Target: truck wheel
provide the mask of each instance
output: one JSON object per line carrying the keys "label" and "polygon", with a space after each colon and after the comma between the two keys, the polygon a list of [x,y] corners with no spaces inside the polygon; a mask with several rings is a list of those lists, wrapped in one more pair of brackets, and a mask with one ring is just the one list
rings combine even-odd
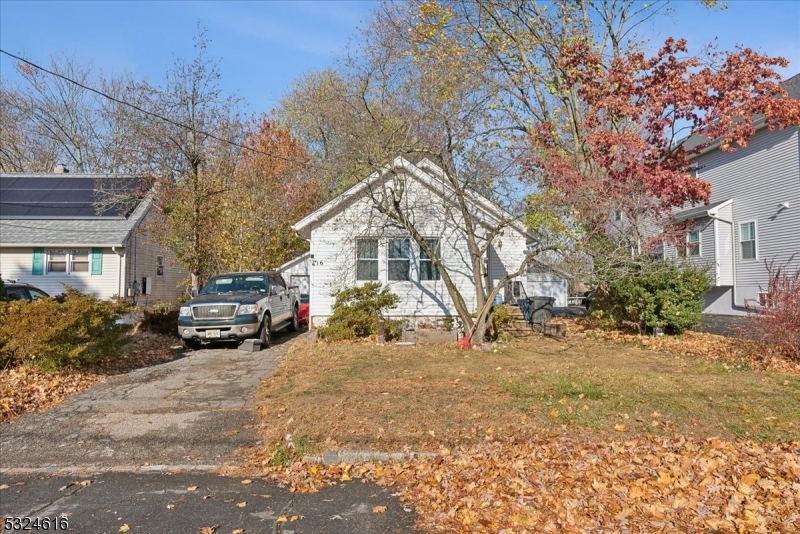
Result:
{"label": "truck wheel", "polygon": [[294,332],[299,331],[298,306],[294,306],[292,314],[292,318],[290,323],[286,329],[290,332]]}
{"label": "truck wheel", "polygon": [[260,334],[261,345],[263,349],[269,348],[271,345],[271,319],[269,315],[265,315],[262,325],[261,329]]}
{"label": "truck wheel", "polygon": [[201,346],[201,344],[200,340],[192,339],[182,339],[184,348],[194,351],[200,350]]}

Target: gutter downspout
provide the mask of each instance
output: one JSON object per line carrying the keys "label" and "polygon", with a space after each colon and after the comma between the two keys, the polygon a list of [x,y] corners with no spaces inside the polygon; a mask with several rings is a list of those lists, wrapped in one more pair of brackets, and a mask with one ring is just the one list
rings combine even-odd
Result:
{"label": "gutter downspout", "polygon": [[116,246],[112,246],[111,250],[118,255],[118,294],[121,298],[125,298],[123,286],[124,275],[123,258],[123,252],[117,251]]}
{"label": "gutter downspout", "polygon": [[[736,268],[736,256],[734,242],[735,233],[734,222],[727,220],[718,217],[716,212],[708,214],[713,221],[718,221],[729,224],[731,227],[731,243],[732,265],[732,275],[733,279],[732,290],[733,306],[737,306],[736,289],[737,285]],[[716,234],[715,232],[715,248],[716,246]]]}

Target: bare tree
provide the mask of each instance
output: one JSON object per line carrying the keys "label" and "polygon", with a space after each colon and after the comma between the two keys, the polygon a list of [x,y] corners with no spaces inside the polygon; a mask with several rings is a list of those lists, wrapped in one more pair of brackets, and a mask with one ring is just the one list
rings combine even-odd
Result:
{"label": "bare tree", "polygon": [[179,261],[190,272],[192,289],[199,289],[204,278],[213,273],[212,235],[222,206],[220,201],[227,189],[226,182],[233,173],[239,157],[242,126],[237,114],[237,98],[223,96],[218,84],[219,76],[218,63],[208,58],[206,52],[208,41],[205,30],[200,28],[195,39],[196,56],[191,62],[177,57],[167,74],[163,89],[149,88],[148,110],[155,115],[170,118],[169,122],[157,118],[149,122],[145,129],[146,138],[154,144],[152,165],[159,182],[159,205],[162,217],[159,224],[152,229],[154,235],[171,249]]}

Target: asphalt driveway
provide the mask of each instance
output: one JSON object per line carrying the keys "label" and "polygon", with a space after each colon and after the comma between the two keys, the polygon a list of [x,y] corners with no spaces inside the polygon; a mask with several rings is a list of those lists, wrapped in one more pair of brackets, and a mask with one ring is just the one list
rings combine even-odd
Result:
{"label": "asphalt driveway", "polygon": [[327,488],[316,494],[297,494],[271,482],[219,476],[215,471],[237,462],[237,449],[258,445],[253,402],[262,379],[272,373],[293,342],[305,342],[301,334],[276,336],[274,347],[254,354],[231,347],[215,347],[188,353],[181,359],[114,377],[42,413],[30,414],[0,427],[0,521],[30,518],[62,519],[72,532],[113,533],[126,531],[148,533],[240,532],[303,533],[395,533],[411,531],[415,515],[399,502],[393,490],[358,481]]}
{"label": "asphalt driveway", "polygon": [[283,335],[274,347],[265,351],[251,353],[228,347],[217,347],[186,353],[183,358],[111,378],[43,413],[27,415],[0,427],[0,470],[50,472],[56,470],[158,470],[164,468],[214,470],[232,461],[237,448],[258,444],[252,405],[261,380],[273,372],[295,337]]}

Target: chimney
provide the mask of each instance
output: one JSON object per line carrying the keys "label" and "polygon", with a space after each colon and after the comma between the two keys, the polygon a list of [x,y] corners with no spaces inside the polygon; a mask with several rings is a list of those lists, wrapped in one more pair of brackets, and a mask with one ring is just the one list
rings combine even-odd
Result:
{"label": "chimney", "polygon": [[57,164],[54,168],[53,172],[57,174],[68,173],[70,172],[68,168],[63,164]]}

